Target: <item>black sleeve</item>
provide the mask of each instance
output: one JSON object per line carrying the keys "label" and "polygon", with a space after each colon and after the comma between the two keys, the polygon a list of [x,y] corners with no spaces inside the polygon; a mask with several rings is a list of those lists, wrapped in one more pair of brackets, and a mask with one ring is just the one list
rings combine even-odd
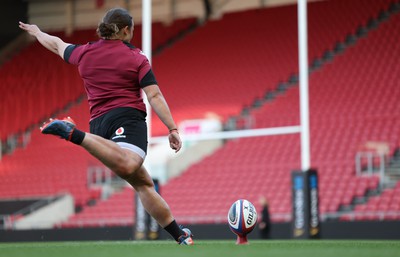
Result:
{"label": "black sleeve", "polygon": [[140,87],[143,88],[147,86],[156,84],[156,85],[158,84],[155,77],[153,71],[152,73],[152,69],[150,69],[142,79],[140,82]]}
{"label": "black sleeve", "polygon": [[69,63],[69,59],[74,49],[78,47],[79,46],[81,45],[70,45],[65,49],[63,57],[66,62]]}

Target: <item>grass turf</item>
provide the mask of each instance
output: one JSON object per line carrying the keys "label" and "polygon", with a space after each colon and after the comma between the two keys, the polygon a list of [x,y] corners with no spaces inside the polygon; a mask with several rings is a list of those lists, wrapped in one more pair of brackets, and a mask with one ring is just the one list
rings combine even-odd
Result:
{"label": "grass turf", "polygon": [[265,256],[284,257],[384,257],[400,257],[400,241],[345,240],[341,241],[333,240],[310,240],[306,241],[298,240],[276,240],[268,241],[252,240],[249,245],[235,245],[235,240],[217,240],[213,241],[201,240],[196,240],[194,246],[180,246],[171,241],[142,242],[138,241],[113,241],[91,242],[48,242],[26,243],[0,243],[0,256],[14,257],[18,256],[31,257],[41,257],[45,256],[60,257],[68,256],[73,257],[88,256],[103,257],[145,256],[152,257],[165,256],[176,257],[198,257],[232,257],[236,256],[251,257]]}

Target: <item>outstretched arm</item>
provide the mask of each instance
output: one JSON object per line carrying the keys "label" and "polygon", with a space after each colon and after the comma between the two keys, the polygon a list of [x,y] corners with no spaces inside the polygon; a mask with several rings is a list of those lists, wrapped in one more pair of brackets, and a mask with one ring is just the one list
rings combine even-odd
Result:
{"label": "outstretched arm", "polygon": [[157,115],[160,119],[166,126],[169,130],[169,137],[170,147],[177,152],[182,148],[182,142],[178,133],[177,128],[169,108],[158,86],[156,85],[151,85],[143,88],[144,91],[152,108],[153,108]]}
{"label": "outstretched arm", "polygon": [[19,27],[27,32],[31,35],[37,38],[38,41],[47,49],[63,58],[64,52],[67,46],[71,45],[67,43],[66,43],[59,38],[55,36],[50,35],[41,31],[36,25],[26,24],[22,22],[19,22]]}

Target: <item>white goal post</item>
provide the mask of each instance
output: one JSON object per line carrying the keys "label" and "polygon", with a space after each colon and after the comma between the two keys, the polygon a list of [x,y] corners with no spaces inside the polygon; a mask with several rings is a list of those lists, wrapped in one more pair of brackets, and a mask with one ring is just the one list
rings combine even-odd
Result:
{"label": "white goal post", "polygon": [[[299,79],[300,101],[300,126],[293,126],[257,129],[229,131],[225,131],[195,135],[182,135],[182,141],[199,141],[204,140],[227,139],[246,137],[281,135],[287,134],[300,133],[301,141],[301,167],[302,171],[306,171],[310,169],[310,148],[309,107],[308,84],[308,57],[307,34],[307,0],[298,0],[298,38],[299,66]],[[152,0],[142,0],[142,23],[143,29],[142,44],[143,51],[151,63],[151,24],[152,20],[151,8]],[[149,143],[154,144],[167,142],[167,137],[152,137],[150,132],[151,130],[151,116],[148,116]],[[148,115],[151,114],[149,103],[145,102],[148,109]]]}

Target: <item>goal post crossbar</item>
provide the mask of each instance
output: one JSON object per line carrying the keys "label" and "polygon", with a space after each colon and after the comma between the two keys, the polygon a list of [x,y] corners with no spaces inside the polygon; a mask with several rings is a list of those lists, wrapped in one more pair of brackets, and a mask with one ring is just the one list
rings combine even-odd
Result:
{"label": "goal post crossbar", "polygon": [[[214,132],[199,134],[182,134],[182,142],[189,141],[202,141],[211,140],[226,139],[243,138],[263,136],[268,136],[289,134],[300,133],[301,131],[301,126],[286,126],[284,127],[278,127],[255,129],[239,130]],[[161,143],[168,142],[168,137],[164,136],[159,137],[151,137],[149,144],[156,144]]]}

